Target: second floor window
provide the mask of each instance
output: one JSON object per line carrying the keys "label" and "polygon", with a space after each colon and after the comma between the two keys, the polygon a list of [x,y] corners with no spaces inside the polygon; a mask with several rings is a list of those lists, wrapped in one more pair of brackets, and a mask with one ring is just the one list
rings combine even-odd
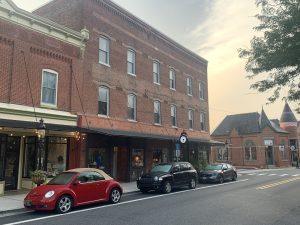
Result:
{"label": "second floor window", "polygon": [[127,73],[130,74],[135,75],[135,51],[131,49],[128,49],[127,54]]}
{"label": "second floor window", "polygon": [[169,72],[170,87],[170,89],[176,90],[176,76],[175,71],[174,69],[170,69]]}
{"label": "second floor window", "polygon": [[206,131],[206,122],[204,121],[206,121],[205,114],[206,113],[201,112],[200,115],[200,128],[202,131]]}
{"label": "second floor window", "polygon": [[57,105],[57,89],[58,77],[58,73],[54,71],[45,69],[42,73],[42,83],[41,104],[43,104],[55,106]]}
{"label": "second floor window", "polygon": [[160,106],[160,102],[158,101],[154,101],[154,123],[157,124],[161,124],[161,114],[160,110],[161,112]]}
{"label": "second floor window", "polygon": [[103,36],[102,35],[99,39],[99,63],[105,64],[109,65],[109,39]]}
{"label": "second floor window", "polygon": [[157,84],[160,84],[160,66],[159,62],[155,61],[153,63],[153,82]]}
{"label": "second floor window", "polygon": [[109,114],[109,90],[108,88],[104,86],[100,86],[99,88],[98,105],[98,114],[108,116]]}
{"label": "second floor window", "polygon": [[176,109],[176,106],[175,105],[171,105],[171,123],[173,127],[176,127],[177,125]]}
{"label": "second floor window", "polygon": [[188,112],[189,125],[189,129],[193,129],[194,125],[194,111],[190,109]]}
{"label": "second floor window", "polygon": [[192,96],[192,78],[188,77],[190,78],[187,78],[187,94],[190,96]]}
{"label": "second floor window", "polygon": [[136,120],[136,96],[133,94],[129,94],[128,97],[128,119],[132,120]]}

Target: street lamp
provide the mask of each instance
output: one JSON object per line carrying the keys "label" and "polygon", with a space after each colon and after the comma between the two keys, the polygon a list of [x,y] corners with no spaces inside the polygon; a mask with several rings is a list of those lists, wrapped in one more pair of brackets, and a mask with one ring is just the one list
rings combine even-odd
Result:
{"label": "street lamp", "polygon": [[37,129],[38,141],[38,160],[38,167],[37,169],[41,170],[43,165],[42,161],[45,159],[45,154],[44,147],[45,141],[46,125],[44,124],[44,120],[41,118],[38,125]]}

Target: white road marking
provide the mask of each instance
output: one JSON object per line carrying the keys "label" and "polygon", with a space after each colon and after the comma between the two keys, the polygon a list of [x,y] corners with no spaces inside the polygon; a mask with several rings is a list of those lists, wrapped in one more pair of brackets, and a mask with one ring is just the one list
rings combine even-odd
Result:
{"label": "white road marking", "polygon": [[300,174],[296,174],[291,176],[296,177],[300,176]]}
{"label": "white road marking", "polygon": [[278,174],[276,174],[270,174],[267,176],[274,176]]}
{"label": "white road marking", "polygon": [[263,174],[259,174],[256,176],[263,176],[267,174],[265,173],[261,173]]}
{"label": "white road marking", "polygon": [[279,176],[281,176],[282,177],[290,175],[288,174],[283,174]]}
{"label": "white road marking", "polygon": [[193,189],[190,189],[182,191],[169,193],[170,194],[158,195],[137,199],[124,202],[121,202],[117,204],[110,205],[106,205],[92,208],[74,211],[64,214],[60,214],[48,216],[44,217],[21,221],[5,224],[3,225],[11,225],[27,223],[35,221],[43,220],[52,218],[64,216],[81,212],[89,211],[102,208],[106,208],[111,207],[118,206],[131,203],[133,202],[137,202],[150,199],[158,198],[167,197],[171,195],[181,194],[182,193],[194,191],[211,188],[216,187],[233,184],[247,181],[250,179],[242,179],[244,180],[240,180],[233,182],[207,186]]}
{"label": "white road marking", "polygon": [[252,176],[256,174],[254,173],[250,174],[248,174],[246,175]]}

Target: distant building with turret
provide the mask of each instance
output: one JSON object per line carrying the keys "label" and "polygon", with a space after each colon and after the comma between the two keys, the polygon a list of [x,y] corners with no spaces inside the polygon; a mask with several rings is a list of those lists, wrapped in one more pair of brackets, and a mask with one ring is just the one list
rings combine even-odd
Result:
{"label": "distant building with turret", "polygon": [[274,168],[281,167],[298,166],[297,162],[299,157],[299,139],[300,133],[299,122],[286,102],[280,119],[270,120],[263,109],[260,114],[258,112],[230,115],[226,116],[224,119],[214,131],[211,135],[214,140],[220,141],[226,144],[223,146],[217,146],[211,149],[210,162],[231,162],[233,165],[241,167]]}

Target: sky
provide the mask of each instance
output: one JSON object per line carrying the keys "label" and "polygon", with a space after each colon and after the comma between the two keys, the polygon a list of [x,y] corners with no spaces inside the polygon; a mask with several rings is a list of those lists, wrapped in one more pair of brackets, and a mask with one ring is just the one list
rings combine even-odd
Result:
{"label": "sky", "polygon": [[[159,31],[207,60],[208,60],[208,77],[209,109],[210,125],[211,133],[218,126],[227,115],[254,112],[261,112],[262,107],[270,119],[280,119],[284,105],[284,101],[278,100],[272,104],[267,104],[267,99],[272,93],[259,93],[249,87],[254,80],[246,79],[247,73],[244,68],[246,61],[238,57],[238,48],[250,48],[250,41],[254,35],[260,36],[252,28],[260,23],[254,16],[260,11],[255,4],[255,0],[162,0],[115,0],[113,1]],[[31,11],[50,1],[48,0],[12,0],[16,5],[24,10]],[[292,110],[297,107],[295,103],[289,103]],[[300,115],[293,111],[298,120]]]}

